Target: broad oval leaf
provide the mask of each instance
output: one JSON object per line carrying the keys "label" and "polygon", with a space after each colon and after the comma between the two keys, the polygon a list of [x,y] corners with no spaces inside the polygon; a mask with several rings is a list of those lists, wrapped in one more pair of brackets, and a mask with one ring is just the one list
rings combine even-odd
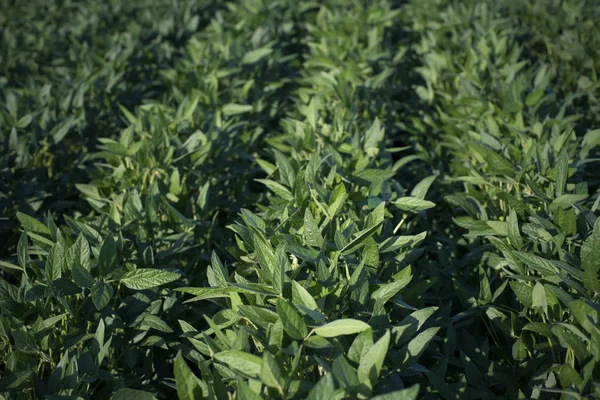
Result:
{"label": "broad oval leaf", "polygon": [[427,210],[432,208],[436,206],[436,204],[430,201],[422,199],[415,197],[402,197],[393,202],[394,206],[403,211],[416,212]]}
{"label": "broad oval leaf", "polygon": [[244,375],[251,378],[258,378],[261,370],[261,358],[251,354],[238,350],[227,350],[215,354],[214,359],[224,364],[231,369]]}
{"label": "broad oval leaf", "polygon": [[349,335],[359,333],[365,330],[370,328],[370,325],[362,321],[350,318],[333,321],[314,330],[317,335],[328,338],[329,337],[334,337],[344,335]]}

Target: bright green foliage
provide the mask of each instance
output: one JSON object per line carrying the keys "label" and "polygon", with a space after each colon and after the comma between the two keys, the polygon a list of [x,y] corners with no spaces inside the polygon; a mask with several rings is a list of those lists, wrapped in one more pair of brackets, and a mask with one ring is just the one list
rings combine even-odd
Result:
{"label": "bright green foliage", "polygon": [[600,173],[600,81],[600,3],[592,1],[560,0],[267,1],[157,0],[35,2],[2,3],[0,51],[0,399],[263,399],[521,399],[600,399]]}

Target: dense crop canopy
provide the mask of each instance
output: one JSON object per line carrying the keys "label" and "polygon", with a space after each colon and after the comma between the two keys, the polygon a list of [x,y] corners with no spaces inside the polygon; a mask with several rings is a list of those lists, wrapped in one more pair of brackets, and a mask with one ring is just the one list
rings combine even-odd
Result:
{"label": "dense crop canopy", "polygon": [[582,0],[326,0],[312,3],[293,0],[214,0],[48,1],[4,1],[0,22],[0,399],[314,399],[600,399],[600,65],[600,2]]}

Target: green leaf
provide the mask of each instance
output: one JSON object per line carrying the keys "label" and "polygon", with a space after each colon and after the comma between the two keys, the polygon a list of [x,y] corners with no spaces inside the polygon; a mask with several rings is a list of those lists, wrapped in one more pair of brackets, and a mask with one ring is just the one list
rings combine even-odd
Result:
{"label": "green leaf", "polygon": [[571,388],[573,386],[577,388],[583,381],[582,381],[581,377],[577,372],[571,365],[567,364],[563,364],[560,368],[558,375],[559,375],[559,380],[562,388],[565,389]]}
{"label": "green leaf", "polygon": [[318,310],[318,306],[313,296],[300,284],[296,281],[292,281],[292,300],[294,304],[300,304],[307,308],[311,310]]}
{"label": "green leaf", "polygon": [[313,335],[304,341],[304,343],[307,347],[317,349],[322,349],[331,348],[332,346],[330,342],[326,339],[320,336]]}
{"label": "green leaf", "polygon": [[90,249],[89,245],[87,241],[83,235],[79,235],[76,241],[67,251],[66,257],[67,269],[72,269],[74,265],[78,264],[88,271],[90,271]]}
{"label": "green leaf", "polygon": [[388,348],[390,340],[390,332],[386,330],[386,333],[361,357],[357,372],[359,382],[366,385],[367,387],[372,388],[381,371]]}
{"label": "green leaf", "polygon": [[277,301],[276,307],[277,313],[281,319],[285,331],[292,339],[301,340],[309,333],[303,318],[286,300],[280,298]]}
{"label": "green leaf", "polygon": [[117,266],[118,260],[118,249],[117,244],[112,236],[109,235],[105,238],[100,250],[99,259],[100,268],[103,274],[107,274],[113,270]]}
{"label": "green leaf", "polygon": [[108,305],[111,299],[114,294],[114,290],[112,286],[106,283],[100,281],[93,284],[91,288],[91,297],[94,304],[97,310],[101,310],[103,308]]}
{"label": "green leaf", "polygon": [[197,378],[189,367],[181,354],[178,354],[174,363],[174,373],[177,391],[177,393],[179,400],[193,400],[203,398],[202,382]]}
{"label": "green leaf", "polygon": [[328,338],[333,337],[344,335],[348,335],[358,333],[370,328],[368,324],[362,321],[354,319],[349,318],[333,321],[320,327],[314,329],[315,333],[320,336]]}
{"label": "green leaf", "polygon": [[370,127],[365,133],[364,149],[368,155],[373,156],[378,154],[378,149],[379,143],[383,140],[384,136],[384,130],[381,126],[381,124],[378,117],[375,117],[374,121]]}
{"label": "green leaf", "polygon": [[240,114],[250,112],[254,109],[251,105],[236,104],[230,103],[225,105],[224,105],[222,109],[223,114],[227,116],[231,116]]}
{"label": "green leaf", "polygon": [[413,338],[415,333],[418,332],[425,323],[439,308],[434,306],[415,311],[410,314],[406,317],[402,319],[398,325],[392,327],[391,333],[393,338],[393,342],[397,345],[401,345]]}
{"label": "green leaf", "polygon": [[146,314],[143,318],[141,322],[140,327],[141,328],[155,329],[161,332],[172,333],[173,331],[167,323],[159,317],[151,314]]}
{"label": "green leaf", "polygon": [[48,227],[34,218],[20,212],[17,212],[17,217],[21,225],[25,230],[29,232],[33,232],[50,236],[51,233]]}
{"label": "green leaf", "polygon": [[548,304],[545,290],[543,284],[537,282],[534,287],[532,293],[532,303],[534,308],[541,308],[547,314],[547,308]]}
{"label": "green leaf", "polygon": [[57,323],[61,321],[64,317],[68,315],[68,313],[64,313],[59,315],[48,318],[44,320],[36,321],[36,322],[33,326],[31,332],[35,334],[51,328]]}
{"label": "green leaf", "polygon": [[538,90],[531,93],[527,96],[525,100],[525,104],[530,107],[536,105],[539,101],[544,95],[545,94],[544,90]]}
{"label": "green leaf", "polygon": [[310,246],[314,246],[320,248],[323,244],[324,239],[317,224],[309,208],[306,207],[304,217],[304,236],[306,243]]}
{"label": "green leaf", "polygon": [[4,261],[0,260],[0,269],[2,269],[6,271],[8,273],[12,273],[9,271],[24,271],[24,268],[16,265],[9,262]]}
{"label": "green leaf", "polygon": [[379,254],[379,249],[377,244],[375,240],[371,237],[366,239],[362,252],[362,260],[364,260],[365,265],[373,267],[377,267],[380,261]]}
{"label": "green leaf", "polygon": [[285,244],[281,244],[276,248],[275,255],[277,261],[273,271],[273,287],[280,296],[283,295],[283,291],[285,282],[286,274],[286,270],[290,269],[289,261],[285,252]]}
{"label": "green leaf", "polygon": [[395,251],[402,248],[408,247],[413,248],[416,246],[426,238],[427,232],[425,231],[415,235],[392,236],[385,240],[379,245],[379,249],[380,253],[385,253]]}
{"label": "green leaf", "polygon": [[0,379],[0,391],[6,391],[10,389],[14,389],[18,388],[23,384],[30,378],[32,371],[30,370],[24,370],[26,371],[21,371],[14,373],[8,373],[4,374]]}
{"label": "green leaf", "polygon": [[489,148],[482,146],[477,146],[477,149],[481,151],[484,159],[488,166],[490,172],[496,174],[509,176],[513,176],[516,172],[514,165],[499,154],[495,151]]}
{"label": "green leaf", "polygon": [[290,191],[286,187],[279,183],[269,179],[254,179],[258,182],[264,184],[268,188],[274,193],[280,197],[288,201],[294,200],[294,197]]}
{"label": "green leaf", "polygon": [[422,199],[415,197],[402,197],[393,202],[394,206],[401,210],[406,211],[412,212],[414,213],[433,208],[437,205],[430,201]]}
{"label": "green leaf", "polygon": [[88,197],[94,200],[103,200],[103,199],[97,187],[93,185],[85,184],[77,184],[75,185],[77,189]]}
{"label": "green leaf", "polygon": [[28,241],[28,237],[26,233],[22,233],[19,240],[17,248],[17,255],[18,261],[21,266],[25,271],[27,269],[27,265],[29,261],[29,254],[28,249],[29,245]]}
{"label": "green leaf", "polygon": [[239,400],[260,400],[263,398],[248,386],[242,379],[238,379],[236,383],[236,387],[237,389],[235,398]]}
{"label": "green leaf", "polygon": [[371,297],[375,300],[382,305],[384,304],[397,294],[400,290],[408,285],[412,279],[411,270],[409,267],[407,267],[395,276],[393,282],[387,284],[381,285],[381,287],[372,293]]}
{"label": "green leaf", "polygon": [[418,361],[418,360],[424,352],[432,339],[434,338],[440,328],[438,327],[431,327],[422,332],[410,341],[400,352],[398,360],[403,360],[399,363],[404,367],[409,367]]}
{"label": "green leaf", "polygon": [[411,197],[419,199],[424,200],[425,197],[430,187],[437,177],[436,175],[432,175],[423,179],[415,186],[411,192]]}
{"label": "green leaf", "polygon": [[549,338],[552,338],[553,336],[550,325],[540,322],[530,322],[523,327],[523,330],[525,330],[538,333]]}
{"label": "green leaf", "polygon": [[273,48],[264,47],[262,48],[256,49],[249,52],[245,54],[242,60],[242,64],[251,64],[256,62],[262,59],[267,56],[273,52]]}
{"label": "green leaf", "polygon": [[74,282],[78,285],[83,288],[87,288],[92,286],[95,282],[90,272],[78,263],[73,266],[71,273],[71,276]]}
{"label": "green leaf", "polygon": [[598,275],[600,268],[600,219],[597,219],[594,226],[592,233],[585,241],[581,249],[581,268],[584,273],[583,283],[585,288],[591,291],[600,292],[600,281]]}
{"label": "green leaf", "polygon": [[523,247],[523,241],[519,230],[518,219],[517,214],[513,208],[511,208],[509,213],[508,224],[508,237],[511,245],[515,248],[519,249]]}
{"label": "green leaf", "polygon": [[259,158],[255,159],[257,163],[267,174],[269,176],[273,175],[277,169],[277,166],[265,160]]}
{"label": "green leaf", "polygon": [[38,350],[38,345],[33,335],[29,332],[21,330],[13,330],[11,333],[14,339],[15,347],[20,351],[27,354],[37,354]]}
{"label": "green leaf", "polygon": [[27,114],[19,119],[14,125],[15,128],[21,129],[25,129],[31,123],[33,115],[31,114]]}
{"label": "green leaf", "polygon": [[62,274],[64,259],[64,250],[62,246],[57,243],[51,249],[48,255],[45,268],[45,273],[47,282],[51,282],[60,279]]}
{"label": "green leaf", "polygon": [[146,268],[140,268],[127,273],[121,278],[120,282],[130,289],[141,290],[152,288],[172,282],[180,278],[180,275],[176,273],[164,271],[156,269]]}
{"label": "green leaf", "polygon": [[317,383],[312,387],[308,394],[307,400],[316,400],[327,399],[336,400],[337,398],[334,394],[335,390],[335,386],[332,374],[327,374],[321,377]]}
{"label": "green leaf", "polygon": [[120,104],[118,104],[118,106],[121,111],[129,122],[129,123],[133,125],[137,122],[137,118],[126,108]]}
{"label": "green leaf", "polygon": [[550,211],[554,212],[560,207],[565,210],[573,205],[586,199],[589,196],[586,194],[563,194],[552,201],[549,207]]}
{"label": "green leaf", "polygon": [[[335,377],[341,384],[340,386],[345,387],[355,386],[359,384],[357,373],[355,368],[349,363],[344,355],[340,354],[334,360],[332,366],[332,373]],[[317,338],[320,336],[313,336]]]}
{"label": "green leaf", "polygon": [[533,288],[523,283],[516,281],[511,281],[509,284],[511,288],[519,300],[525,307],[529,308],[533,308]]}
{"label": "green leaf", "polygon": [[375,234],[379,228],[384,222],[383,220],[375,225],[369,228],[363,230],[357,233],[356,237],[349,242],[340,250],[340,254],[345,255],[353,253],[365,244],[366,240]]}
{"label": "green leaf", "polygon": [[408,388],[399,390],[371,397],[371,400],[413,400],[417,399],[418,393],[419,395],[420,385],[416,384]]}
{"label": "green leaf", "polygon": [[277,168],[280,176],[280,180],[287,186],[291,188],[295,186],[296,173],[289,158],[281,152],[274,150]]}
{"label": "green leaf", "polygon": [[216,298],[229,298],[231,293],[250,292],[239,287],[213,288],[198,288],[184,287],[182,288],[177,288],[174,290],[178,291],[191,294],[195,296],[192,300],[187,301],[197,301]]}
{"label": "green leaf", "polygon": [[356,337],[347,353],[349,359],[355,362],[355,363],[359,363],[362,356],[364,354],[372,347],[373,343],[373,336],[371,328],[363,331]]}
{"label": "green leaf", "polygon": [[598,321],[599,321],[597,309],[593,307],[584,300],[575,300],[568,305],[573,315],[577,321],[588,333],[592,333],[595,325],[598,326]]}
{"label": "green leaf", "polygon": [[480,266],[479,269],[479,298],[480,302],[487,303],[492,301],[492,295],[488,277],[484,268]]}
{"label": "green leaf", "polygon": [[531,253],[523,252],[519,251],[515,251],[510,253],[513,254],[522,262],[527,265],[527,267],[543,275],[551,276],[555,274],[556,266],[549,260]]}
{"label": "green leaf", "polygon": [[262,362],[260,358],[254,355],[238,350],[227,350],[215,354],[214,359],[224,364],[229,368],[246,376],[253,379],[258,379],[261,372],[261,364]]}
{"label": "green leaf", "polygon": [[282,378],[281,369],[279,365],[276,361],[272,354],[267,351],[266,350],[263,354],[261,365],[261,371],[260,376],[261,380],[266,386],[277,389],[281,393],[283,393],[283,388],[281,384]]}
{"label": "green leaf", "polygon": [[229,274],[226,267],[221,261],[216,252],[213,251],[211,255],[211,264],[207,273],[208,279],[211,286],[226,287],[229,280]]}
{"label": "green leaf", "polygon": [[252,233],[252,238],[254,243],[255,251],[257,257],[259,261],[260,266],[265,270],[269,271],[270,274],[272,274],[277,265],[277,259],[272,248],[271,244],[260,236]]}
{"label": "green leaf", "polygon": [[331,194],[329,201],[328,210],[328,214],[330,218],[333,218],[341,209],[345,201],[346,201],[347,195],[346,189],[343,183],[336,186]]}
{"label": "green leaf", "polygon": [[122,388],[124,389],[120,389],[113,394],[110,399],[113,400],[157,400],[154,394],[144,391],[127,388]]}
{"label": "green leaf", "polygon": [[560,153],[557,161],[556,184],[556,188],[555,192],[558,197],[562,196],[564,192],[566,185],[568,177],[569,167],[569,157],[567,152],[564,148]]}

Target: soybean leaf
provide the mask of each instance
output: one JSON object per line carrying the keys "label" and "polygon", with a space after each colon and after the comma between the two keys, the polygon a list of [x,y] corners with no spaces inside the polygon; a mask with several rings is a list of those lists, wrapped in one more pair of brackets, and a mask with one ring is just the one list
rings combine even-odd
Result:
{"label": "soybean leaf", "polygon": [[304,218],[304,235],[306,243],[311,246],[320,247],[322,246],[324,240],[319,228],[309,208],[306,208]]}
{"label": "soybean leaf", "polygon": [[261,368],[261,359],[254,355],[238,350],[225,350],[214,355],[214,359],[224,364],[231,369],[244,375],[250,378],[256,379],[260,376]]}
{"label": "soybean leaf", "polygon": [[401,197],[392,203],[399,209],[405,211],[413,212],[417,212],[430,209],[436,206],[433,202],[415,197]]}
{"label": "soybean leaf", "polygon": [[138,290],[142,290],[163,285],[176,280],[181,276],[173,272],[169,272],[156,269],[145,268],[141,268],[126,273],[121,279],[120,282],[130,289]]}
{"label": "soybean leaf", "polygon": [[560,153],[557,162],[556,170],[557,168],[556,177],[556,196],[562,196],[564,192],[568,176],[569,168],[569,157],[567,152],[564,148]]}
{"label": "soybean leaf", "polygon": [[261,371],[260,376],[262,381],[266,386],[277,389],[282,394],[283,388],[281,383],[282,379],[281,369],[279,365],[276,361],[272,354],[267,351],[266,350],[263,354],[261,365]]}
{"label": "soybean leaf", "polygon": [[222,109],[224,115],[229,116],[245,113],[249,112],[253,110],[253,107],[250,105],[236,104],[230,103],[225,105],[224,105]]}
{"label": "soybean leaf", "polygon": [[395,391],[371,397],[371,400],[413,400],[417,399],[418,393],[419,395],[420,385],[416,384],[408,388]]}
{"label": "soybean leaf", "polygon": [[581,267],[584,273],[584,277],[583,282],[586,289],[597,292],[600,292],[600,280],[598,276],[600,269],[600,218],[595,223],[592,233],[585,241],[581,249]]}
{"label": "soybean leaf", "polygon": [[97,310],[101,310],[103,308],[108,305],[111,299],[114,294],[114,290],[112,286],[104,282],[98,281],[92,285],[91,290],[91,297],[94,304]]}
{"label": "soybean leaf", "polygon": [[122,388],[117,391],[111,396],[111,400],[156,400],[157,398],[152,393],[145,391],[138,390],[127,388]]}
{"label": "soybean leaf", "polygon": [[292,339],[301,340],[307,335],[308,331],[303,318],[285,299],[278,299],[276,305],[277,313],[281,319],[285,331]]}
{"label": "soybean leaf", "polygon": [[353,253],[361,247],[369,237],[373,236],[377,231],[384,221],[381,221],[375,225],[359,232],[356,237],[349,242],[340,250],[340,254],[344,255]]}
{"label": "soybean leaf", "polygon": [[368,324],[362,321],[354,319],[348,318],[333,321],[322,326],[314,329],[315,333],[320,336],[328,338],[343,335],[348,335],[358,333],[370,328]]}
{"label": "soybean leaf", "polygon": [[387,353],[390,340],[390,332],[386,330],[386,333],[361,357],[357,372],[358,376],[359,382],[366,385],[368,387],[372,387],[373,383],[377,380],[382,369],[385,357]]}
{"label": "soybean leaf", "polygon": [[196,377],[189,367],[181,354],[178,354],[174,363],[174,373],[177,391],[177,393],[179,400],[192,400],[205,397],[203,395],[202,384],[201,380]]}

